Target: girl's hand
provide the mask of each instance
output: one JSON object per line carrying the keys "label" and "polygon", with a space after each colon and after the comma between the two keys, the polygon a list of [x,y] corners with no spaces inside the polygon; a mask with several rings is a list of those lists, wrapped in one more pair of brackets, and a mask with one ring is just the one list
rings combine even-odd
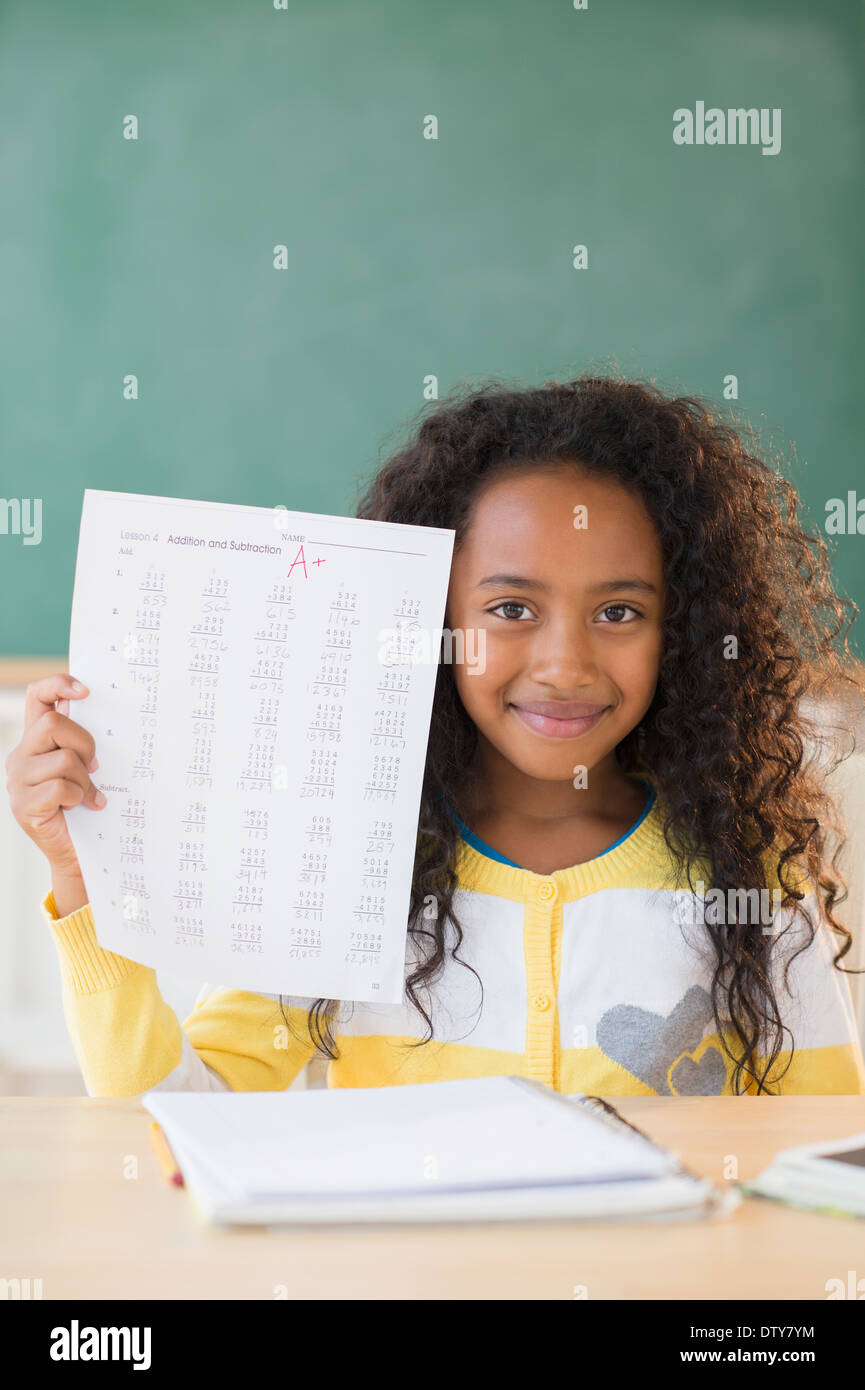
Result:
{"label": "girl's hand", "polygon": [[7,787],[14,816],[26,833],[45,855],[54,870],[64,877],[81,878],[80,866],[67,828],[62,808],[83,804],[92,809],[100,809],[107,801],[88,776],[97,766],[94,738],[83,727],[55,708],[55,703],[84,698],[90,691],[67,674],[59,673],[32,683],[26,688],[25,731],[20,742],[6,757]]}

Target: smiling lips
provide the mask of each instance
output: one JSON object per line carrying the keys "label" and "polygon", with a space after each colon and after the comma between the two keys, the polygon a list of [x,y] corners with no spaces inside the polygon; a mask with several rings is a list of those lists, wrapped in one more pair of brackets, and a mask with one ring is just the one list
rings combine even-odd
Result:
{"label": "smiling lips", "polygon": [[526,702],[519,704],[512,704],[511,707],[524,724],[535,732],[550,737],[564,739],[577,737],[594,728],[609,707],[594,704],[571,702]]}

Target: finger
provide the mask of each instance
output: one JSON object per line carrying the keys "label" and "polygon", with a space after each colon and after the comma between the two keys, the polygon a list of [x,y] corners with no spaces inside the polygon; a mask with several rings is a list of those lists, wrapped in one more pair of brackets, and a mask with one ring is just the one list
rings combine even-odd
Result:
{"label": "finger", "polygon": [[25,700],[25,729],[35,723],[46,711],[54,709],[57,701],[62,701],[66,707],[61,713],[68,713],[68,700],[84,698],[88,694],[90,689],[67,673],[54,673],[27,685]]}
{"label": "finger", "polygon": [[37,721],[26,730],[18,747],[15,751],[15,762],[19,764],[23,761],[32,759],[57,749],[70,749],[74,751],[88,770],[95,770],[95,742],[92,735],[82,725],[53,709],[48,709]]}
{"label": "finger", "polygon": [[78,784],[86,797],[92,788],[95,791],[86,767],[77,752],[68,746],[51,750],[29,758],[22,764],[19,779],[19,785],[30,787],[39,785],[45,782],[60,779]]}
{"label": "finger", "polygon": [[22,795],[17,810],[18,816],[32,823],[37,822],[40,817],[48,817],[60,807],[76,807],[84,801],[81,784],[66,779],[56,778],[28,788]]}

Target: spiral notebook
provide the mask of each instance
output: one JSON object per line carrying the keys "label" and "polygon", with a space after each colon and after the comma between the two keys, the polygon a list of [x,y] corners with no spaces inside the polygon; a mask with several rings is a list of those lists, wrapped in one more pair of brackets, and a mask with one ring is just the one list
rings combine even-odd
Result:
{"label": "spiral notebook", "polygon": [[146,1092],[141,1102],[161,1126],[183,1174],[185,1185],[202,1220],[220,1225],[553,1219],[616,1220],[727,1217],[741,1200],[734,1189],[722,1189],[684,1168],[680,1161],[619,1116],[606,1101],[583,1095],[562,1096],[540,1083],[515,1075],[418,1084],[291,1092]]}

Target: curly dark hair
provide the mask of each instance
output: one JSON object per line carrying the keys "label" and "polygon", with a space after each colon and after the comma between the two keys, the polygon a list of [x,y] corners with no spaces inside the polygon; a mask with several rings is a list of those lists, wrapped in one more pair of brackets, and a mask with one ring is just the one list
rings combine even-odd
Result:
{"label": "curly dark hair", "polygon": [[[836,969],[853,941],[833,912],[848,894],[838,864],[845,835],[824,780],[844,755],[822,771],[806,753],[806,740],[821,740],[800,701],[865,695],[865,682],[847,639],[859,607],[833,589],[827,543],[798,522],[796,487],[762,459],[754,429],[694,395],[670,396],[652,382],[624,379],[618,371],[525,388],[489,378],[477,386],[458,384],[445,398],[420,408],[408,438],[361,493],[357,517],[455,530],[455,554],[468,530],[476,494],[497,470],[569,461],[628,488],[642,500],[658,531],[669,595],[656,693],[643,719],[616,748],[623,772],[649,775],[657,790],[665,841],[679,871],[693,893],[692,866],[699,860],[710,865],[712,887],[723,890],[781,888],[780,906],[802,916],[809,930],[803,951],[817,934],[795,876],[804,873],[819,892],[826,920],[844,940],[833,960]],[[460,775],[473,758],[478,732],[459,699],[451,664],[439,661],[423,782],[408,926],[421,951],[405,990],[429,1030],[413,1047],[432,1040],[432,1022],[418,995],[442,975],[449,922],[454,927],[454,960],[464,935],[453,908],[459,830],[445,804],[459,805]],[[730,920],[705,927],[714,949],[711,995],[715,1022],[726,1054],[734,1064],[731,1089],[771,1093],[770,1075],[786,1033],[770,974],[770,956],[786,933],[766,934]],[[338,1058],[332,1026],[340,1001],[318,999],[306,1014],[310,1038],[321,1055]],[[727,634],[738,636],[738,660],[725,660],[721,647]],[[731,1022],[739,1045],[731,1051],[724,1033]],[[768,883],[766,851],[771,852],[776,879]],[[830,863],[827,833],[838,841]]]}

